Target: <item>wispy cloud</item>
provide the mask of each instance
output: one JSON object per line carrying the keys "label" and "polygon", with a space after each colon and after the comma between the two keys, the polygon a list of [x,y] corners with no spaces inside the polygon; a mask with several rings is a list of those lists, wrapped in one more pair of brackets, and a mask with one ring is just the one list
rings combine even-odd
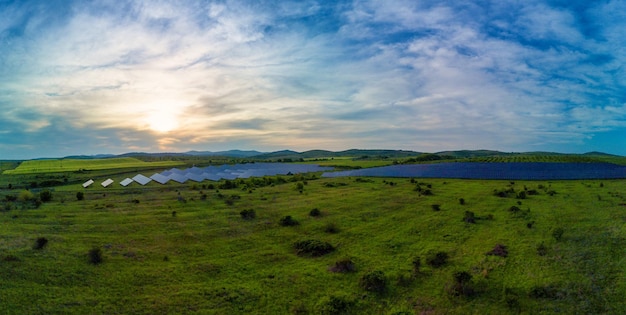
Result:
{"label": "wispy cloud", "polygon": [[[284,148],[300,149],[393,148],[432,151],[461,148],[488,148],[515,151],[555,148],[566,151],[587,151],[597,132],[626,130],[624,54],[624,4],[618,1],[577,3],[561,6],[545,1],[366,1],[245,1],[228,0],[222,1],[129,1],[3,2],[0,6],[0,111],[4,113],[0,130],[2,153],[9,157],[35,157],[47,152],[123,152],[130,148],[147,151],[199,149],[214,150],[233,148],[268,150]],[[164,133],[154,129],[156,117],[167,115],[175,122],[176,129]],[[605,147],[605,151],[626,154],[622,147]],[[77,140],[67,144],[69,133]]]}

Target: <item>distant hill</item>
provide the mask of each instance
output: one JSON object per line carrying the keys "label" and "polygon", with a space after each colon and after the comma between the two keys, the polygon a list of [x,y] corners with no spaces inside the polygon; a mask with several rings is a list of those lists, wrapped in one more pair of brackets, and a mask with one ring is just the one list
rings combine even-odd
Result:
{"label": "distant hill", "polygon": [[303,159],[328,158],[341,157],[364,158],[395,158],[415,156],[421,154],[421,153],[413,151],[395,150],[371,150],[349,149],[351,150],[339,151],[315,150],[311,150],[303,152],[298,152],[289,150],[285,150],[254,156],[257,159],[269,159],[273,160],[278,159],[290,159],[294,160]]}
{"label": "distant hill", "polygon": [[231,150],[227,151],[220,151],[216,152],[208,151],[189,151],[184,153],[186,154],[196,156],[220,156],[233,157],[244,158],[257,156],[265,153],[261,152],[252,150],[248,151],[238,150]]}
{"label": "distant hill", "polygon": [[540,151],[526,152],[504,152],[492,150],[454,150],[431,153],[403,150],[352,149],[340,151],[318,150],[312,150],[301,152],[290,150],[283,150],[272,152],[261,152],[254,150],[235,150],[224,151],[204,151],[170,152],[149,153],[143,152],[131,152],[117,155],[109,154],[85,155],[78,155],[63,157],[67,159],[99,159],[117,157],[164,158],[185,159],[185,157],[197,157],[209,156],[244,159],[276,161],[281,160],[319,159],[345,157],[356,159],[404,159],[409,158],[411,162],[419,162],[453,160],[481,161],[486,160],[494,161],[537,160],[573,160],[588,161],[597,160],[625,164],[626,157],[594,151],[581,154],[570,154]]}

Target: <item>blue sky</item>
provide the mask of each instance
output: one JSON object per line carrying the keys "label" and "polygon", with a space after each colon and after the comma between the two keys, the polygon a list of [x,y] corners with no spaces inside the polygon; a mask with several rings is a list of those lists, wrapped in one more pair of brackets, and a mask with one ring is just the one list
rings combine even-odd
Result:
{"label": "blue sky", "polygon": [[626,156],[626,36],[626,1],[462,1],[365,0],[343,1],[70,1],[0,1],[0,160],[85,154],[201,150],[253,149],[258,151],[361,148],[398,149],[432,152],[455,149],[491,149],[505,151],[550,151],[580,153],[597,150]]}

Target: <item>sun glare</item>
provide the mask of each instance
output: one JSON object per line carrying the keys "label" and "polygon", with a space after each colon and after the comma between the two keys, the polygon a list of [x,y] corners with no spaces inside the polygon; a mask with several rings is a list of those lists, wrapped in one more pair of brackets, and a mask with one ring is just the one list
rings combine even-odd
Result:
{"label": "sun glare", "polygon": [[177,128],[179,124],[177,120],[176,115],[166,112],[156,112],[151,115],[147,118],[147,122],[150,129],[154,131],[163,133],[172,131]]}

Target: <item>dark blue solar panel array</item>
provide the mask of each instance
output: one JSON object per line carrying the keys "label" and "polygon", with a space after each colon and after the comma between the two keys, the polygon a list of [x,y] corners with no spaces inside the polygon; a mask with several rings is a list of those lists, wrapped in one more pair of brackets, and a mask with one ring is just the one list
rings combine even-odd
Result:
{"label": "dark blue solar panel array", "polygon": [[534,180],[606,179],[613,179],[626,178],[626,166],[604,163],[537,163],[445,163],[400,165],[345,171],[324,173],[321,177],[336,177],[355,176],[378,177],[396,177],[449,178],[476,179]]}

